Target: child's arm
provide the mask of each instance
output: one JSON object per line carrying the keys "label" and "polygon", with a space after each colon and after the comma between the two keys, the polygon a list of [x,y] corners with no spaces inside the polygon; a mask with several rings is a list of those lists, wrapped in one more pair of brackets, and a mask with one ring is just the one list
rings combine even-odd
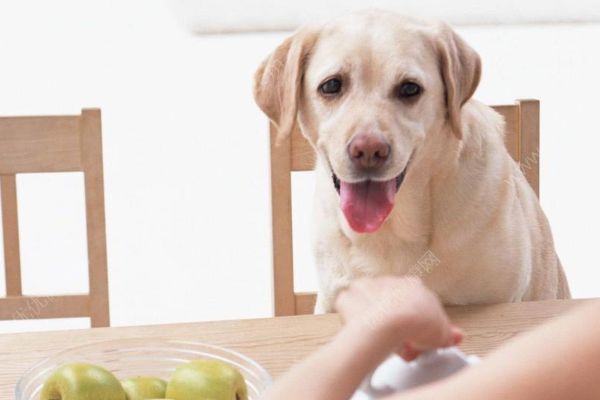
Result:
{"label": "child's arm", "polygon": [[414,356],[416,352],[457,343],[462,337],[460,332],[452,327],[439,301],[417,278],[377,278],[356,281],[338,297],[336,307],[346,322],[345,326],[333,340],[294,368],[273,386],[265,398],[271,400],[307,400],[346,400],[350,398],[364,377],[391,353],[397,351]]}
{"label": "child's arm", "polygon": [[481,364],[469,368],[443,381],[389,398],[400,400],[451,399],[472,400],[486,399],[491,400],[520,399],[534,400],[600,399],[600,302],[594,302],[580,307],[572,312],[521,336],[487,356]]}
{"label": "child's arm", "polygon": [[[412,358],[420,351],[449,344],[456,344],[461,338],[460,332],[450,324],[437,299],[418,280],[402,278],[378,278],[357,281],[339,296],[336,306],[347,324],[330,343],[304,361],[274,385],[266,398],[270,400],[343,400],[349,399],[365,375],[378,365],[392,351],[397,351],[407,358]],[[487,356],[481,364],[470,367],[447,379],[390,397],[389,400],[426,400],[433,399],[490,400],[523,399],[533,400],[600,399],[600,302],[593,302],[520,337]]]}

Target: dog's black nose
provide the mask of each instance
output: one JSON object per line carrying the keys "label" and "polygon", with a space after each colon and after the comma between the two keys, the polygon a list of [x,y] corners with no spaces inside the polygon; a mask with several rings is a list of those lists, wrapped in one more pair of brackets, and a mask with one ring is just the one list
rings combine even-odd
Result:
{"label": "dog's black nose", "polygon": [[390,153],[390,145],[382,136],[373,134],[363,133],[355,136],[350,142],[347,150],[350,158],[357,168],[358,167],[364,169],[373,169],[382,166],[388,158]]}

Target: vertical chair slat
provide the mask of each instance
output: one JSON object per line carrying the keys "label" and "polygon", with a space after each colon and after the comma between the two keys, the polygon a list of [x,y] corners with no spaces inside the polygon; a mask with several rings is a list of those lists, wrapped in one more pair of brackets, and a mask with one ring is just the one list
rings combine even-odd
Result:
{"label": "vertical chair slat", "polygon": [[5,271],[7,296],[20,296],[22,293],[21,270],[20,265],[20,252],[18,222],[17,196],[16,187],[16,176],[13,174],[9,175],[0,175],[0,183],[2,214]]}
{"label": "vertical chair slat", "polygon": [[526,99],[518,101],[520,119],[519,123],[520,129],[520,155],[519,159],[521,169],[530,184],[539,198],[539,177],[540,155],[539,147],[540,133],[540,103],[538,100]]}
{"label": "vertical chair slat", "polygon": [[294,281],[293,272],[292,224],[291,185],[291,141],[289,136],[277,142],[277,128],[271,123],[270,128],[271,162],[271,180],[272,214],[273,268],[274,290],[274,311],[276,316],[295,315]]}
{"label": "vertical chair slat", "polygon": [[92,327],[102,327],[109,326],[109,306],[106,239],[102,151],[101,126],[101,115],[99,109],[82,110],[81,123],[81,134],[82,160],[84,177],[87,229],[90,299],[90,314]]}

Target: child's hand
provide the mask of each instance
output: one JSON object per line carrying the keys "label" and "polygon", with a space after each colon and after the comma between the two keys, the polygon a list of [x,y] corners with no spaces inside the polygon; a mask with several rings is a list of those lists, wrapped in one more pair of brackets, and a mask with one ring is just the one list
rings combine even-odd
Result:
{"label": "child's hand", "polygon": [[390,341],[395,351],[408,360],[416,358],[421,352],[436,348],[459,344],[462,339],[462,332],[456,327],[451,324],[441,304],[433,292],[426,288],[419,278],[413,277],[380,277],[378,278],[364,278],[353,281],[348,288],[340,293],[337,297],[335,307],[347,324],[371,331]]}

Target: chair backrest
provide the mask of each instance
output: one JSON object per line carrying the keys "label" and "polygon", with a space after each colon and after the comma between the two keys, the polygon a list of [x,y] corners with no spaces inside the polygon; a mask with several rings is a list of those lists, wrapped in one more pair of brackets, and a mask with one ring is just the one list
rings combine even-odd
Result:
{"label": "chair backrest", "polygon": [[[277,130],[271,123],[270,129],[271,141],[271,177],[273,256],[274,302],[275,316],[305,314],[313,313],[315,293],[295,293],[294,288],[292,230],[291,172],[296,171],[308,171],[314,169],[315,155],[313,149],[297,128],[290,137],[276,144]],[[510,154],[519,163],[524,174],[535,192],[539,197],[539,100],[517,100],[515,104],[492,107],[504,117],[506,124],[505,143]]]}
{"label": "chair backrest", "polygon": [[[6,282],[6,298],[0,298],[0,320],[90,317],[92,327],[109,326],[109,310],[103,176],[101,124],[101,114],[99,109],[83,109],[81,115],[69,116],[18,117],[0,117],[0,183]],[[16,173],[69,172],[82,171],[84,176],[89,278],[89,293],[78,295],[40,296],[23,296],[22,292],[17,205]]]}

